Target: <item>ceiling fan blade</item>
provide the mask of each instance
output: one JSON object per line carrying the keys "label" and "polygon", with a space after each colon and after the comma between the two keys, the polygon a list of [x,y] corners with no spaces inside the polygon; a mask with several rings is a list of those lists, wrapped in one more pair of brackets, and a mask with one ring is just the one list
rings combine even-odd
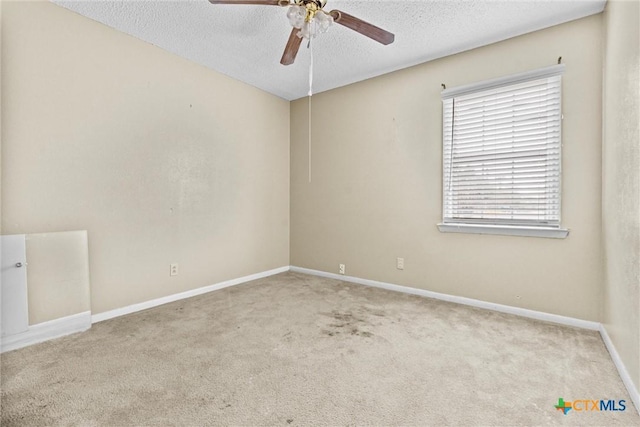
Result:
{"label": "ceiling fan blade", "polygon": [[333,10],[328,13],[332,16],[335,22],[349,28],[374,40],[382,44],[387,45],[393,43],[395,37],[394,34],[380,28],[339,10]]}
{"label": "ceiling fan blade", "polygon": [[254,5],[272,5],[276,6],[281,5],[288,5],[288,1],[284,2],[281,0],[209,0],[210,3],[215,4],[221,4]]}
{"label": "ceiling fan blade", "polygon": [[293,28],[289,38],[282,57],[280,63],[283,65],[288,65],[293,64],[297,55],[300,46],[303,38],[298,37],[297,34],[300,31],[296,28]]}

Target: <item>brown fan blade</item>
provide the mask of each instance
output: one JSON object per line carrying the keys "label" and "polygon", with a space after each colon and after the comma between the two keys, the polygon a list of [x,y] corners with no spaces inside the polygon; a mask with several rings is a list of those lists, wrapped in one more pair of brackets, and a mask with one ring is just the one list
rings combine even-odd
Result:
{"label": "brown fan blade", "polygon": [[283,65],[288,65],[293,64],[297,55],[300,46],[303,38],[298,37],[297,34],[300,31],[296,28],[293,28],[289,38],[282,57],[280,63]]}
{"label": "brown fan blade", "polygon": [[329,14],[331,15],[336,23],[343,25],[380,43],[386,45],[393,43],[395,37],[394,34],[380,28],[339,10],[332,10]]}
{"label": "brown fan blade", "polygon": [[281,5],[288,5],[288,1],[278,0],[209,0],[210,3],[215,4],[226,4],[249,5],[272,5],[276,6]]}

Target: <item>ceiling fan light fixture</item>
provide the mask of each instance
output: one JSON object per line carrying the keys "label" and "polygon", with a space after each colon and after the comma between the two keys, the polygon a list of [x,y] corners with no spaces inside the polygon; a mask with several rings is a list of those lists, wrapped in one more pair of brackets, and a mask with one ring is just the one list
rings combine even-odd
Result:
{"label": "ceiling fan light fixture", "polygon": [[287,13],[287,17],[292,27],[300,29],[302,28],[305,21],[306,16],[307,12],[306,7],[297,5],[293,5],[289,7]]}
{"label": "ceiling fan light fixture", "polygon": [[305,6],[297,5],[293,5],[288,8],[287,15],[291,26],[300,30],[296,35],[301,38],[311,39],[322,33],[325,33],[333,23],[334,20],[332,16],[320,10],[315,9],[311,10]]}
{"label": "ceiling fan light fixture", "polygon": [[318,32],[321,33],[325,33],[329,28],[333,24],[334,20],[332,16],[322,11],[321,12],[316,14],[315,17],[316,22],[317,20],[318,28]]}

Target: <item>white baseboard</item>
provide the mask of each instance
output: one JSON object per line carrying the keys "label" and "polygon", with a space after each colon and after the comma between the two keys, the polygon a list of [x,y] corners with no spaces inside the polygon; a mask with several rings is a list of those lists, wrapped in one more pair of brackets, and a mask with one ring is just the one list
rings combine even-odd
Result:
{"label": "white baseboard", "polygon": [[350,276],[347,276],[299,267],[291,266],[291,271],[335,279],[389,290],[427,297],[450,302],[496,311],[544,321],[598,331],[600,327],[600,323],[532,310],[489,302],[446,294],[415,288],[377,281]]}
{"label": "white baseboard", "polygon": [[38,343],[68,335],[73,333],[85,331],[91,327],[91,312],[87,311],[81,313],[29,326],[27,331],[17,334],[4,337],[2,339],[0,352],[4,352],[14,350]]}
{"label": "white baseboard", "polygon": [[164,304],[217,290],[288,271],[290,266],[286,266],[226,281],[212,285],[144,302],[97,314],[92,316],[90,311],[85,312],[29,326],[28,330],[22,333],[8,336],[1,339],[0,352],[6,352],[67,335],[89,329],[93,323],[158,306]]}
{"label": "white baseboard", "polygon": [[640,414],[640,394],[632,380],[614,345],[609,336],[604,325],[600,324],[599,331],[606,347],[609,352],[614,364],[616,367],[621,378],[631,397],[631,399],[638,413]]}
{"label": "white baseboard", "polygon": [[289,266],[282,267],[250,275],[191,290],[155,299],[100,313],[93,315],[91,319],[93,324],[99,322],[113,318],[136,312],[172,302],[195,296],[221,289],[285,272],[289,270]]}

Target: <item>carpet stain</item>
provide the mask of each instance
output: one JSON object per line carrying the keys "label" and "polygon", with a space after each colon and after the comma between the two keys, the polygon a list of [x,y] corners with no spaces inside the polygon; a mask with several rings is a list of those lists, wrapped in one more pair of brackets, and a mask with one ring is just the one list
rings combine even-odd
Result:
{"label": "carpet stain", "polygon": [[362,318],[354,316],[353,314],[349,312],[343,313],[335,311],[330,312],[332,313],[319,313],[325,316],[331,317],[345,324],[361,323],[365,323],[367,321]]}
{"label": "carpet stain", "polygon": [[369,332],[359,330],[359,326],[368,325],[369,323],[365,317],[355,315],[351,312],[343,312],[334,310],[329,313],[325,312],[318,313],[323,316],[331,319],[333,322],[326,324],[325,327],[320,330],[321,334],[331,337],[341,334],[343,332],[349,335],[370,337],[374,335]]}
{"label": "carpet stain", "polygon": [[352,335],[356,335],[366,337],[372,337],[375,335],[371,333],[366,331],[361,331],[356,328],[353,328],[351,332]]}

